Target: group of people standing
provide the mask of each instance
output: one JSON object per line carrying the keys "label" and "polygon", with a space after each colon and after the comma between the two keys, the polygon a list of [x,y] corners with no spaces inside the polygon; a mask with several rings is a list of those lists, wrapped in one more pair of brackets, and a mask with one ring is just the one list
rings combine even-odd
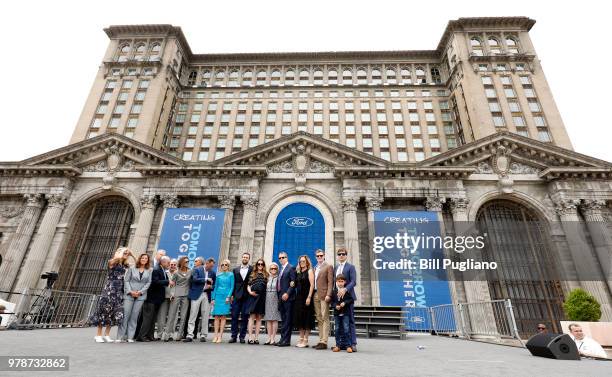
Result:
{"label": "group of people standing", "polygon": [[[348,250],[342,248],[337,251],[336,267],[325,261],[325,251],[315,250],[316,262],[314,267],[308,255],[301,255],[296,266],[290,265],[286,251],[278,254],[278,263],[272,262],[268,267],[263,259],[259,259],[251,266],[249,253],[242,253],[240,265],[231,270],[229,260],[222,261],[218,272],[214,271],[215,259],[196,258],[192,270],[188,266],[188,257],[170,260],[162,249],[156,253],[152,268],[148,253],[139,255],[134,266],[130,266],[129,258],[134,257],[128,248],[120,248],[109,262],[108,278],[91,322],[98,326],[96,342],[168,341],[172,340],[190,342],[199,335],[201,341],[207,341],[209,315],[214,316],[214,330],[213,343],[221,343],[227,316],[231,316],[231,337],[228,343],[260,344],[259,338],[262,321],[265,321],[267,338],[263,345],[290,346],[292,330],[296,329],[300,333],[296,347],[303,348],[309,347],[309,334],[317,323],[319,331],[319,341],[313,348],[318,350],[327,349],[330,330],[330,304],[334,314],[336,344],[332,351],[356,352],[356,340],[354,314],[356,268],[347,261]],[[110,327],[119,324],[116,341],[110,337]],[[200,330],[196,331],[196,323],[199,317]],[[276,340],[280,321],[280,340]],[[156,326],[158,337],[154,336]]]}

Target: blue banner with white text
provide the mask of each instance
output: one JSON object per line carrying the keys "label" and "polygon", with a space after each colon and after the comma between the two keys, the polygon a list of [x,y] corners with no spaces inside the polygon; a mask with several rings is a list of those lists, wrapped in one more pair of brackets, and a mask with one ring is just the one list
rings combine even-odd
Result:
{"label": "blue banner with white text", "polygon": [[[375,233],[372,253],[373,267],[377,271],[380,295],[380,304],[384,306],[402,306],[406,311],[406,330],[431,330],[431,319],[426,308],[434,306],[452,303],[446,271],[436,264],[444,258],[443,246],[435,242],[424,242],[439,238],[441,229],[437,213],[429,211],[374,211],[374,225]],[[453,330],[455,326],[454,321],[444,327],[452,327],[445,330]]]}
{"label": "blue banner with white text", "polygon": [[164,249],[170,258],[178,258],[184,256],[189,257],[189,267],[192,268],[196,257],[200,256],[206,259],[212,257],[218,262],[224,221],[225,209],[199,208],[167,208],[165,214],[158,249]]}

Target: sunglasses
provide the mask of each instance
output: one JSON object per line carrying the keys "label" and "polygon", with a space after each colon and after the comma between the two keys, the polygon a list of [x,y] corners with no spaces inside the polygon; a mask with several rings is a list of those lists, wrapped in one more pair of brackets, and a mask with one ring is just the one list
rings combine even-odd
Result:
{"label": "sunglasses", "polygon": [[270,270],[277,270],[279,269],[275,267],[271,267]]}
{"label": "sunglasses", "polygon": [[255,265],[260,266],[264,266],[264,263],[258,263]]}
{"label": "sunglasses", "polygon": [[229,266],[229,264],[221,264],[221,266]]}
{"label": "sunglasses", "polygon": [[279,257],[279,259],[287,259],[287,257],[286,256],[283,256]]}
{"label": "sunglasses", "polygon": [[544,330],[547,328],[543,327],[539,327],[536,329],[540,330]]}
{"label": "sunglasses", "polygon": [[348,254],[346,253],[339,253],[336,255],[341,256],[345,256]]}
{"label": "sunglasses", "polygon": [[315,257],[320,258],[324,257],[322,256],[324,255],[318,255]]}

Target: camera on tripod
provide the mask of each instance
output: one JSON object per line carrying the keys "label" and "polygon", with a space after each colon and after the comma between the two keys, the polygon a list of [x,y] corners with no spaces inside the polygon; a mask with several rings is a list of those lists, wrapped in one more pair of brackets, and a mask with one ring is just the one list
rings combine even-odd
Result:
{"label": "camera on tripod", "polygon": [[46,284],[46,288],[51,289],[54,283],[58,278],[58,273],[54,271],[49,271],[51,272],[46,272],[41,275],[41,279],[46,280],[47,280]]}

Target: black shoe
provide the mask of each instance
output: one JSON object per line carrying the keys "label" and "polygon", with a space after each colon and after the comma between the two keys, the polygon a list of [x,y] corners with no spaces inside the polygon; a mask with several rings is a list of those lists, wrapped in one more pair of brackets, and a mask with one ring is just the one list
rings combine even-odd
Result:
{"label": "black shoe", "polygon": [[357,352],[357,348],[356,345],[353,345],[351,346],[353,354],[355,352]]}
{"label": "black shoe", "polygon": [[255,341],[253,340],[248,340],[248,344],[255,344]]}
{"label": "black shoe", "polygon": [[187,338],[183,339],[183,342],[192,342],[193,340],[193,338],[189,337],[185,337]]}
{"label": "black shoe", "polygon": [[288,347],[291,345],[288,343],[279,343],[277,344],[276,345],[276,346],[281,347]]}
{"label": "black shoe", "polygon": [[241,344],[245,344],[246,343],[244,338],[241,338],[240,341]]}
{"label": "black shoe", "polygon": [[237,339],[235,338],[231,338],[228,343],[236,343],[237,341]]}
{"label": "black shoe", "polygon": [[200,342],[206,342],[207,341],[205,337],[200,337]]}
{"label": "black shoe", "polygon": [[139,337],[134,339],[136,342],[143,342],[144,340],[145,339]]}

